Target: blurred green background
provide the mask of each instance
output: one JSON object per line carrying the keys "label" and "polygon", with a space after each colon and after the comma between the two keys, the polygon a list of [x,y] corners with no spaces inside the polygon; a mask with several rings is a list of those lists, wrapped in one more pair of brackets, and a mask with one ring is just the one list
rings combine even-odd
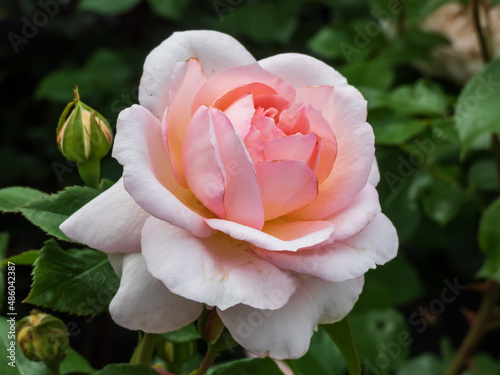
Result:
{"label": "blurred green background", "polygon": [[[350,316],[362,363],[372,374],[441,374],[469,327],[463,312],[477,310],[481,298],[480,281],[476,276],[485,259],[478,244],[478,227],[481,214],[498,195],[495,167],[487,137],[478,137],[464,154],[464,141],[457,131],[455,107],[464,83],[435,71],[432,78],[418,68],[431,58],[434,48],[451,44],[446,37],[424,31],[420,23],[446,1],[326,0],[209,0],[74,0],[14,0],[0,2],[0,32],[2,36],[0,75],[2,125],[0,129],[0,187],[24,185],[52,193],[72,184],[81,184],[76,167],[59,154],[55,140],[57,121],[65,105],[72,100],[72,90],[77,84],[83,101],[103,114],[114,127],[119,111],[137,102],[138,88],[144,59],[151,50],[175,31],[194,29],[211,29],[223,31],[235,37],[258,59],[284,52],[299,52],[315,56],[339,70],[368,99],[369,121],[374,127],[381,178],[378,188],[383,210],[395,224],[400,238],[400,252],[394,261],[367,274],[364,292]],[[91,319],[55,313],[66,321],[75,321],[82,331],[71,338],[73,346],[88,358],[94,367],[99,368],[110,362],[127,361],[136,342],[136,334],[114,326],[107,314]],[[295,371],[307,374],[342,374],[346,371],[341,355],[322,333],[314,336],[310,352],[293,364]],[[47,236],[21,217],[12,215],[0,215],[0,229],[10,234],[9,255],[39,248]],[[500,374],[500,342],[497,331],[487,335],[469,370],[468,374]],[[108,155],[102,162],[102,176],[115,180],[121,175],[120,165]],[[18,300],[28,295],[30,281],[30,267],[19,267]],[[442,293],[449,284],[467,285],[452,302],[443,301]],[[237,351],[225,354],[225,359],[243,355]],[[19,307],[27,313],[31,306]]]}

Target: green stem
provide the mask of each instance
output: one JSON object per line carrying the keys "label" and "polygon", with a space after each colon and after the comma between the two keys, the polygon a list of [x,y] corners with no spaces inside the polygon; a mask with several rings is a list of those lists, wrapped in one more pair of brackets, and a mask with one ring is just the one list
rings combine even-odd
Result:
{"label": "green stem", "polygon": [[100,162],[99,158],[94,160],[89,160],[85,162],[78,163],[78,170],[81,177],[84,183],[88,186],[95,189],[99,190],[100,186]]}
{"label": "green stem", "polygon": [[130,361],[131,364],[142,364],[146,366],[150,366],[154,351],[156,345],[158,341],[160,336],[156,334],[144,333],[144,335],[140,341],[133,354]]}
{"label": "green stem", "polygon": [[487,332],[489,327],[493,312],[500,295],[500,285],[493,281],[489,281],[487,289],[485,293],[476,317],[469,329],[456,354],[446,372],[445,375],[459,375],[466,361],[475,350]]}
{"label": "green stem", "polygon": [[488,46],[481,23],[480,17],[479,0],[471,0],[474,24],[483,60],[486,65],[491,59]]}
{"label": "green stem", "polygon": [[207,350],[206,354],[201,363],[198,369],[191,373],[191,375],[204,375],[212,365],[214,362],[219,352],[214,350],[209,347]]}

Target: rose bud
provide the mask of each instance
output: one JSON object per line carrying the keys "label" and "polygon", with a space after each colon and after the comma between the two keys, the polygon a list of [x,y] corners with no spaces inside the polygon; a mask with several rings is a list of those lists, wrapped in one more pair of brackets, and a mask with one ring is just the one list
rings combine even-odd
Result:
{"label": "rose bud", "polygon": [[29,316],[25,317],[18,322],[16,326],[16,332],[19,345],[27,358],[32,361],[58,364],[64,357],[64,352],[69,343],[68,334],[64,322],[57,318],[51,315],[42,313],[34,309]]}
{"label": "rose bud", "polygon": [[78,89],[75,89],[74,100],[67,105],[60,118],[57,129],[57,144],[62,154],[69,160],[77,163],[80,174],[85,183],[92,187],[98,187],[99,183],[99,162],[109,151],[111,147],[113,137],[112,130],[107,120],[99,113],[85,104],[81,101],[78,93]]}

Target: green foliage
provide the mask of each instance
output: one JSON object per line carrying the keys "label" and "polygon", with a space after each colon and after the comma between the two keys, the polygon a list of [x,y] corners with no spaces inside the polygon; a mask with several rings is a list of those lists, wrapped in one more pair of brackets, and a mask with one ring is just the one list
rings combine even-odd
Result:
{"label": "green foliage", "polygon": [[178,330],[162,334],[162,337],[169,341],[177,343],[183,343],[202,338],[198,332],[193,324],[190,324]]}
{"label": "green foliage", "polygon": [[75,186],[66,189],[58,193],[42,199],[34,201],[20,207],[19,210],[27,219],[44,230],[49,234],[63,240],[72,241],[61,232],[59,227],[69,216],[98,195],[98,191],[90,188]]}
{"label": "green foliage", "polygon": [[345,373],[346,367],[345,361],[340,351],[333,341],[324,330],[321,329],[313,334],[308,352],[304,356],[299,359],[286,361],[295,374],[334,375]]}
{"label": "green foliage", "polygon": [[350,375],[357,375],[361,374],[361,367],[359,357],[353,337],[352,330],[348,318],[344,317],[341,321],[331,324],[320,326],[330,337],[335,343],[341,352],[346,362]]}
{"label": "green foliage", "polygon": [[406,257],[404,252],[400,251],[395,259],[383,267],[379,267],[368,272],[365,276],[365,284],[360,298],[354,308],[353,312],[363,312],[375,309],[386,309],[405,305],[418,298],[424,293],[424,286],[419,276],[416,268]]}
{"label": "green foliage", "polygon": [[94,373],[94,375],[158,375],[158,371],[157,373],[153,368],[142,365],[136,364],[110,364],[105,367],[101,370]]}
{"label": "green foliage", "polygon": [[382,374],[388,374],[393,370],[399,367],[405,360],[408,354],[410,346],[413,340],[406,323],[406,319],[402,314],[395,310],[390,309],[388,310],[374,310],[353,316],[351,321],[354,337],[364,371],[367,372],[369,367],[374,372],[374,369]]}
{"label": "green foliage", "polygon": [[233,374],[244,375],[264,374],[269,375],[282,375],[282,373],[274,361],[269,358],[254,358],[252,359],[242,359],[217,365],[211,367],[207,373],[209,375],[235,375]]}
{"label": "green foliage", "polygon": [[177,20],[182,16],[186,8],[190,1],[191,0],[148,0],[148,2],[154,12],[155,13],[160,16],[170,20],[170,19]]}
{"label": "green foliage", "polygon": [[9,187],[7,188],[0,189],[0,211],[5,212],[13,212],[18,211],[19,208],[29,203],[43,198],[49,195],[38,190],[26,187]]}
{"label": "green foliage", "polygon": [[92,366],[88,363],[86,359],[76,351],[70,347],[65,350],[65,357],[61,363],[60,370],[62,375],[67,374],[81,373],[84,374],[93,374],[96,370],[92,368]]}
{"label": "green foliage", "polygon": [[108,15],[115,15],[123,13],[129,11],[137,5],[142,0],[123,0],[119,1],[107,0],[80,0],[78,4],[79,9],[83,11],[87,11],[94,12],[99,14]]}
{"label": "green foliage", "polygon": [[52,309],[78,315],[97,315],[108,309],[108,305],[118,288],[119,284],[119,279],[109,263],[106,254],[89,248],[64,250],[53,240],[49,240],[41,250],[33,271],[33,283],[32,288],[25,302]]}
{"label": "green foliage", "polygon": [[500,282],[500,232],[499,228],[500,218],[500,198],[497,198],[485,211],[480,223],[479,232],[479,242],[481,249],[485,254],[486,258],[485,262],[484,271],[488,277],[495,278]]}
{"label": "green foliage", "polygon": [[[11,262],[17,265],[33,265],[36,260],[39,256],[39,251],[37,250],[30,250],[17,255],[15,255],[3,260],[1,263],[2,267],[3,266],[7,265],[8,262]],[[1,235],[0,237],[0,244],[1,242]],[[1,255],[1,251],[0,254]]]}
{"label": "green foliage", "polygon": [[443,373],[445,368],[439,358],[435,355],[427,353],[426,353],[409,360],[400,367],[396,373],[396,375],[419,375],[423,374],[430,375],[439,375]]}
{"label": "green foliage", "polygon": [[487,65],[482,71],[473,76],[460,94],[455,108],[456,114],[456,124],[461,143],[463,156],[479,141],[481,136],[490,134],[494,132],[500,133],[500,114],[498,104],[500,101],[500,90],[497,89],[500,85],[500,58]]}

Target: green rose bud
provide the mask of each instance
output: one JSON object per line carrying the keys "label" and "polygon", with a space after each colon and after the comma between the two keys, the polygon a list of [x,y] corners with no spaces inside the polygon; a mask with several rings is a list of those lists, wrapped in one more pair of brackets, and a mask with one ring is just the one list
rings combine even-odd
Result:
{"label": "green rose bud", "polygon": [[76,87],[73,101],[68,104],[60,117],[57,129],[57,144],[62,154],[69,160],[77,163],[81,177],[87,185],[97,188],[99,185],[99,162],[109,151],[111,147],[113,136],[111,127],[105,118],[99,113],[82,102]]}
{"label": "green rose bud", "polygon": [[49,363],[51,366],[58,365],[64,357],[64,350],[69,346],[69,340],[67,331],[64,322],[57,318],[51,315],[42,313],[34,309],[29,316],[25,317],[18,322],[16,326],[16,332],[19,345],[27,358],[31,361]]}

